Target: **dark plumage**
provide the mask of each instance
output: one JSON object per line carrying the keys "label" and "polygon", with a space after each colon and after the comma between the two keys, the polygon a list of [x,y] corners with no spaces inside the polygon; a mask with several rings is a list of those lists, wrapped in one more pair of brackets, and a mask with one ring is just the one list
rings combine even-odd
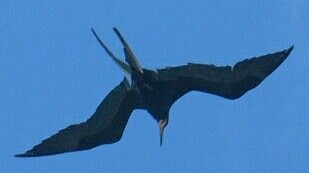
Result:
{"label": "dark plumage", "polygon": [[116,142],[120,140],[128,120],[134,109],[144,109],[148,111],[159,124],[160,130],[160,144],[162,144],[163,129],[168,125],[169,111],[171,106],[178,98],[191,91],[199,91],[216,95],[229,99],[237,99],[258,85],[282,63],[288,56],[293,49],[293,46],[285,50],[271,54],[244,60],[233,66],[218,67],[213,65],[199,64],[190,63],[186,65],[175,67],[169,67],[155,71],[142,68],[140,64],[130,48],[117,29],[113,28],[124,46],[125,57],[126,62],[122,61],[115,56],[99,38],[93,29],[91,30],[101,45],[105,50],[119,66],[131,75],[131,85],[126,78],[108,94],[91,117],[86,121],[82,123],[70,126],[53,135],[23,154],[15,155],[18,157],[29,157],[42,156],[89,149],[104,144],[108,144]]}

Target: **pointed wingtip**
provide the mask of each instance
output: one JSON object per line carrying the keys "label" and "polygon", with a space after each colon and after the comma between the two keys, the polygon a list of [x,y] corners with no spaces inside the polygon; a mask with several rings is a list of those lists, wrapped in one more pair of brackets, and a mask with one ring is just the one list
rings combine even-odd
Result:
{"label": "pointed wingtip", "polygon": [[35,156],[31,153],[25,152],[27,153],[17,154],[13,156],[15,157],[33,157]]}
{"label": "pointed wingtip", "polygon": [[27,154],[17,154],[15,155],[13,156],[15,157],[27,157]]}
{"label": "pointed wingtip", "polygon": [[290,46],[287,50],[286,48],[285,52],[288,56],[292,51],[294,49],[294,45]]}
{"label": "pointed wingtip", "polygon": [[294,44],[287,50],[290,52],[294,49]]}

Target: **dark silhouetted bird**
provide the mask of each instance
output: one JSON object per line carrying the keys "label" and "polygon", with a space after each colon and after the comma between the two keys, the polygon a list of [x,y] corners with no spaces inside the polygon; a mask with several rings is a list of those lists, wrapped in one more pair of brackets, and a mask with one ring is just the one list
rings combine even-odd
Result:
{"label": "dark silhouetted bird", "polygon": [[237,99],[258,85],[282,63],[288,56],[293,49],[293,46],[285,50],[275,53],[244,60],[237,63],[233,66],[223,66],[219,67],[213,65],[189,63],[186,65],[153,70],[142,68],[140,64],[127,43],[116,28],[113,28],[124,47],[125,62],[116,57],[107,47],[92,28],[93,34],[110,57],[124,70],[131,75],[131,83],[124,77],[121,83],[117,86],[109,93],[98,107],[93,115],[87,120],[79,124],[72,125],[62,130],[41,142],[25,153],[16,155],[18,157],[30,157],[50,155],[90,149],[100,145],[114,143],[120,140],[132,111],[136,109],[142,109],[147,110],[158,123],[160,131],[160,145],[162,145],[162,140],[163,132],[169,121],[169,111],[174,102],[183,95],[191,91],[199,91],[209,93],[229,99]]}

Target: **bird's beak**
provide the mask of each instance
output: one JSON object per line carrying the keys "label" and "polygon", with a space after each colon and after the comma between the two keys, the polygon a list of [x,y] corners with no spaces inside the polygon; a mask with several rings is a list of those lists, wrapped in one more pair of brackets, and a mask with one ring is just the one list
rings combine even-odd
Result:
{"label": "bird's beak", "polygon": [[161,119],[163,120],[159,120],[159,124],[160,138],[160,146],[162,146],[163,140],[163,133],[165,128],[167,124],[167,120],[165,119]]}

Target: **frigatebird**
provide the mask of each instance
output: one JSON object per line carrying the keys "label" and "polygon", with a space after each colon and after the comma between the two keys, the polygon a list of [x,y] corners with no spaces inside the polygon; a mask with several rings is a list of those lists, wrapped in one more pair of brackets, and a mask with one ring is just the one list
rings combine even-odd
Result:
{"label": "frigatebird", "polygon": [[148,111],[159,124],[160,138],[160,144],[162,146],[163,132],[169,121],[169,110],[175,101],[185,94],[191,91],[198,91],[216,95],[228,99],[236,99],[242,96],[248,91],[256,87],[282,63],[288,56],[293,49],[293,46],[285,50],[274,53],[248,59],[239,62],[232,66],[219,66],[204,64],[189,63],[185,65],[154,70],[145,69],[141,66],[133,52],[118,30],[114,28],[115,33],[119,38],[124,48],[125,62],[115,56],[102,41],[93,28],[91,30],[95,37],[106,52],[121,68],[131,76],[131,83],[125,76],[121,83],[111,91],[100,104],[94,113],[89,119],[82,123],[69,126],[61,130],[24,153],[15,155],[17,157],[30,157],[43,156],[90,149],[101,145],[114,143],[120,140],[123,134],[125,127],[132,112],[136,109],[143,109]]}

